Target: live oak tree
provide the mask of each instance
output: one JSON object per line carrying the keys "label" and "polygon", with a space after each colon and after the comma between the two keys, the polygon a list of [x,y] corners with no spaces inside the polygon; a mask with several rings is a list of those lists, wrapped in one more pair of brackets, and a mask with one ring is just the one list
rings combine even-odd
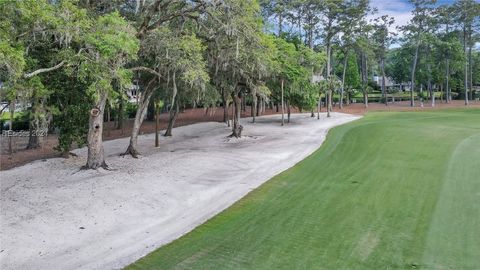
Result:
{"label": "live oak tree", "polygon": [[13,120],[14,107],[18,96],[26,97],[31,104],[30,115],[30,136],[27,148],[35,148],[39,147],[37,131],[48,127],[52,109],[45,106],[46,99],[51,92],[44,84],[45,78],[41,78],[45,74],[57,70],[71,64],[70,59],[74,53],[70,45],[80,39],[85,20],[86,14],[83,10],[79,9],[70,1],[65,0],[55,4],[51,4],[45,0],[26,0],[24,1],[0,1],[0,10],[2,17],[0,24],[0,65],[1,81],[5,82],[6,89],[10,103],[11,115],[11,124]]}
{"label": "live oak tree", "polygon": [[[411,102],[414,106],[415,91],[421,99],[425,88],[434,105],[436,91],[446,92],[446,102],[460,92],[464,93],[466,102],[473,97],[472,85],[478,80],[478,52],[475,47],[479,34],[479,4],[472,0],[457,0],[454,5],[436,7],[433,0],[410,0],[414,8],[411,23],[402,28],[401,48],[390,49],[390,17],[382,17],[373,25],[366,20],[371,10],[367,0],[277,0],[273,1],[207,0],[24,0],[20,1],[0,1],[0,79],[2,86],[0,97],[10,103],[10,116],[12,125],[16,102],[20,100],[32,105],[29,110],[31,134],[28,147],[38,147],[37,130],[45,128],[60,130],[58,150],[67,155],[71,147],[87,142],[89,150],[87,168],[106,167],[102,144],[103,116],[113,109],[116,116],[123,116],[127,101],[125,89],[133,84],[139,85],[138,105],[127,154],[138,155],[137,140],[140,128],[147,111],[154,111],[158,123],[160,103],[169,110],[169,125],[165,135],[170,135],[180,108],[203,106],[208,109],[223,104],[225,123],[232,116],[232,136],[239,137],[243,128],[240,122],[241,109],[251,104],[252,121],[263,112],[267,101],[274,101],[288,115],[292,107],[313,112],[322,94],[327,94],[328,115],[331,110],[334,91],[340,90],[340,106],[343,106],[344,93],[348,93],[347,104],[355,90],[362,89],[365,106],[368,106],[370,77],[377,71],[384,79],[387,75],[399,83],[411,82]],[[324,81],[318,84],[311,82],[312,74],[323,74]],[[234,109],[233,115],[228,115],[230,103]],[[382,84],[382,95],[385,102],[386,90]]]}
{"label": "live oak tree", "polygon": [[275,64],[276,70],[272,75],[269,81],[269,88],[274,89],[274,94],[281,97],[279,99],[282,109],[282,126],[285,122],[284,112],[286,106],[287,112],[287,122],[289,122],[290,111],[290,107],[295,107],[301,110],[307,110],[314,111],[319,95],[318,87],[312,81],[313,74],[321,73],[326,61],[325,52],[316,52],[300,42],[296,39],[287,40],[279,37],[274,40],[276,48]]}
{"label": "live oak tree", "polygon": [[276,51],[275,42],[276,37],[266,34],[260,33],[259,40],[257,47],[251,51],[251,53],[247,56],[251,59],[246,61],[250,64],[251,68],[247,69],[244,77],[245,79],[246,85],[250,91],[250,94],[252,98],[252,122],[255,122],[255,118],[261,108],[259,108],[259,98],[262,104],[271,91],[266,84],[266,80],[276,72],[277,64],[275,60]]}
{"label": "live oak tree", "polygon": [[240,123],[241,107],[241,102],[247,93],[268,72],[267,63],[262,62],[261,53],[267,53],[262,42],[262,26],[260,18],[260,8],[257,2],[252,0],[246,1],[240,1],[228,0],[221,3],[218,8],[212,7],[207,10],[209,16],[200,22],[204,31],[203,35],[207,41],[207,58],[210,68],[210,75],[215,86],[218,87],[223,97],[224,108],[229,95],[232,99],[234,108],[232,128],[232,137],[241,137],[243,127]]}
{"label": "live oak tree", "polygon": [[130,83],[132,72],[124,67],[128,61],[132,60],[137,57],[137,52],[139,48],[139,43],[135,36],[136,30],[117,13],[110,13],[112,14],[102,15],[92,22],[91,27],[85,35],[85,50],[79,57],[80,64],[78,68],[79,76],[90,83],[86,93],[91,96],[94,101],[91,108],[89,116],[89,128],[87,138],[88,154],[85,168],[92,169],[96,169],[100,167],[107,168],[105,160],[102,138],[105,107],[108,97],[114,95],[113,83],[119,84],[119,89],[121,89]]}
{"label": "live oak tree", "polygon": [[[126,153],[135,157],[139,154],[137,148],[138,133],[143,122],[153,93],[169,87],[177,89],[176,72],[170,74],[171,66],[165,62],[173,63],[167,51],[172,48],[179,49],[173,45],[176,41],[184,43],[182,37],[195,35],[191,30],[191,20],[195,21],[210,3],[200,0],[191,1],[181,0],[172,1],[160,0],[128,2],[120,1],[102,1],[94,2],[82,1],[83,5],[92,9],[97,13],[103,13],[109,10],[121,10],[123,15],[131,20],[136,28],[135,36],[139,39],[141,46],[139,50],[140,59],[129,64],[135,66],[130,69],[138,74],[142,84],[139,90],[139,100],[129,144]],[[170,118],[168,134],[170,135],[176,113]],[[180,61],[188,60],[189,54],[184,54]],[[164,84],[174,82],[173,86]],[[173,105],[169,108],[177,108],[177,105]],[[185,29],[190,33],[183,33]],[[179,31],[171,31],[175,28]],[[172,114],[176,110],[171,110]],[[171,80],[172,76],[176,79]],[[171,100],[175,100],[175,96]]]}
{"label": "live oak tree", "polygon": [[[129,144],[126,153],[136,157],[138,156],[137,143],[140,127],[145,117],[150,100],[154,92],[159,86],[169,92],[169,96],[166,100],[169,106],[169,124],[165,134],[167,136],[171,136],[174,122],[179,112],[179,100],[177,97],[182,89],[195,87],[201,91],[204,87],[209,78],[206,69],[206,64],[203,56],[205,48],[199,39],[192,33],[184,33],[172,31],[169,27],[164,26],[158,28],[147,35],[142,42],[142,49],[140,54],[142,58],[152,62],[153,69],[142,67],[132,68],[138,70],[146,70],[151,74],[139,101]],[[180,82],[183,87],[179,88]]]}
{"label": "live oak tree", "polygon": [[[171,90],[170,112],[169,123],[164,136],[171,136],[175,119],[179,112],[179,107],[181,103],[181,98],[186,99],[191,99],[198,103],[200,102],[200,93],[205,91],[209,78],[206,68],[206,62],[203,57],[205,47],[195,35],[183,35],[178,41],[170,43],[175,46],[167,50],[168,54],[166,58],[165,67],[167,71],[167,75],[172,74],[171,80],[167,78],[167,81],[171,81],[172,85]],[[177,84],[181,85],[178,88]],[[196,90],[194,91],[187,91],[189,90]]]}

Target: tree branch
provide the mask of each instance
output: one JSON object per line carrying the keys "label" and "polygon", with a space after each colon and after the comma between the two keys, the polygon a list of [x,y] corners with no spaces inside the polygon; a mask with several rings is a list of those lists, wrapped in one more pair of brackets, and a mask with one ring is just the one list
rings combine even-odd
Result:
{"label": "tree branch", "polygon": [[137,66],[139,67],[134,67],[129,70],[136,71],[143,71],[148,72],[155,75],[159,77],[159,78],[162,77],[160,73],[150,68],[142,66]]}
{"label": "tree branch", "polygon": [[65,63],[65,61],[61,61],[61,62],[54,66],[49,68],[42,68],[34,71],[30,73],[24,74],[23,78],[27,79],[42,73],[49,72],[58,69],[64,65]]}
{"label": "tree branch", "polygon": [[[208,4],[203,0],[191,0],[194,5],[190,6],[187,5],[180,8],[169,14],[168,14],[168,6],[173,3],[171,0],[164,2],[162,0],[158,0],[150,6],[144,19],[137,33],[137,38],[141,39],[149,32],[159,27],[164,23],[168,22],[178,17],[182,17],[183,16],[191,18],[197,18],[193,14],[197,12],[201,12],[205,10]],[[167,13],[163,15],[162,13],[163,17],[157,19],[156,21],[152,22],[154,15],[163,10]]]}

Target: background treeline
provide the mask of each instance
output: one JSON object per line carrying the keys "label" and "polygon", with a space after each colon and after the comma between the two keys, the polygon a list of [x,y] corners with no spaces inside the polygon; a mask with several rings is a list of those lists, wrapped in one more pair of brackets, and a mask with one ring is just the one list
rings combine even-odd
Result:
{"label": "background treeline", "polygon": [[[388,89],[383,82],[379,87],[372,80],[373,76],[389,77],[413,90],[410,96],[412,107],[416,98],[422,103],[429,96],[433,106],[437,91],[446,103],[454,97],[464,98],[466,103],[475,98],[473,88],[480,80],[480,56],[474,45],[479,39],[479,4],[472,0],[460,0],[449,6],[439,6],[429,0],[415,0],[412,21],[399,29],[400,37],[390,31],[395,20],[388,16],[375,16],[376,10],[371,8],[368,0],[292,0],[288,1],[220,0],[28,0],[19,1],[0,0],[0,67],[1,99],[8,107],[11,130],[17,104],[28,104],[28,128],[34,135],[36,130],[55,129],[59,134],[59,151],[67,153],[75,145],[87,144],[88,148],[87,168],[106,167],[102,144],[103,122],[114,117],[120,126],[127,113],[135,120],[126,154],[138,156],[137,141],[140,126],[148,113],[158,119],[160,111],[169,111],[169,123],[165,136],[172,135],[172,128],[181,108],[223,106],[224,121],[232,126],[232,136],[239,137],[243,128],[239,121],[242,108],[249,104],[254,121],[269,105],[282,112],[282,124],[287,121],[291,106],[311,113],[313,118],[324,104],[329,114],[333,104],[346,105],[359,96],[367,107],[369,94],[378,90],[380,99],[387,104],[389,94],[403,87]],[[126,91],[133,86],[141,93],[135,106],[128,102]],[[31,135],[27,148],[39,147],[38,136]],[[2,115],[7,106],[2,105]]]}

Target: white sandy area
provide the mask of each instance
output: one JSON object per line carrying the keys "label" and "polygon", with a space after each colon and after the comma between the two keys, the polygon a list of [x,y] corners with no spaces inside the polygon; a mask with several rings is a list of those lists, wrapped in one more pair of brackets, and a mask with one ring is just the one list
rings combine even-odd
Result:
{"label": "white sandy area", "polygon": [[57,158],[34,162],[17,168],[0,172],[1,182],[0,269],[119,269],[133,262],[157,248],[185,234],[220,212],[275,175],[289,168],[316,150],[324,140],[329,128],[360,118],[352,115],[333,113],[331,119],[322,114],[320,120],[310,118],[309,114],[293,114],[291,123],[281,128],[279,115],[259,117],[254,125],[249,118],[240,120],[245,129],[241,139],[228,139],[230,129],[223,123],[201,123],[175,128],[173,137],[161,137],[161,148],[154,148],[154,134],[139,136],[139,150],[144,155],[137,159],[118,156],[126,149],[128,138],[104,142],[108,165],[113,170],[78,170],[86,161],[86,148],[75,150],[79,157],[67,159]]}

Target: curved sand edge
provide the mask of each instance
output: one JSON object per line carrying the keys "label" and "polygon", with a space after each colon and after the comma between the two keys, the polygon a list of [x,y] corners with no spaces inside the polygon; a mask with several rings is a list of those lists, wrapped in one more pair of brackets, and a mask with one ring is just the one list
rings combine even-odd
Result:
{"label": "curved sand edge", "polygon": [[185,234],[220,212],[275,175],[291,167],[316,150],[322,144],[329,128],[360,118],[349,114],[333,113],[330,119],[321,113],[321,120],[310,118],[309,114],[294,114],[290,124],[280,127],[280,115],[259,117],[254,125],[250,123],[251,119],[242,119],[245,137],[238,140],[226,139],[230,129],[221,123],[202,123],[176,128],[172,138],[161,137],[161,149],[153,148],[153,133],[139,137],[140,151],[145,155],[139,159],[118,156],[127,147],[128,137],[104,143],[108,164],[114,170],[78,171],[85,161],[86,148],[75,150],[79,157],[66,160],[57,158],[32,163],[6,171],[1,172],[1,248],[0,257],[2,269],[118,269],[133,262],[157,248]]}

